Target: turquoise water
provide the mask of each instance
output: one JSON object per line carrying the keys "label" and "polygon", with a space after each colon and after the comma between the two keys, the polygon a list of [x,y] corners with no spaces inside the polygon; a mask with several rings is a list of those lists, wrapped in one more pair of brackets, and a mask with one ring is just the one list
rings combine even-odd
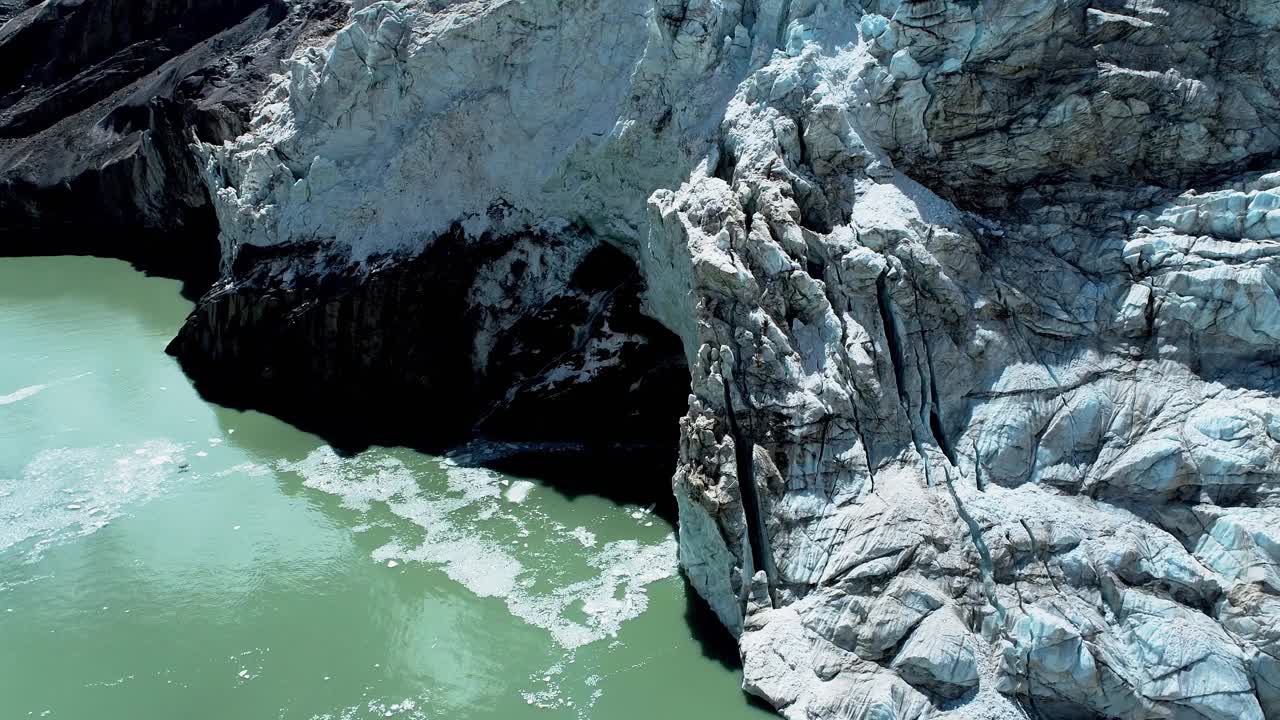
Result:
{"label": "turquoise water", "polygon": [[739,671],[710,656],[686,619],[690,604],[676,568],[673,528],[649,510],[590,496],[568,497],[537,481],[467,467],[405,450],[377,449],[342,458],[318,439],[262,414],[232,411],[202,402],[164,348],[190,309],[173,281],[145,277],[117,261],[82,258],[0,259],[0,718],[43,717],[86,719],[417,718],[767,718],[741,694]]}

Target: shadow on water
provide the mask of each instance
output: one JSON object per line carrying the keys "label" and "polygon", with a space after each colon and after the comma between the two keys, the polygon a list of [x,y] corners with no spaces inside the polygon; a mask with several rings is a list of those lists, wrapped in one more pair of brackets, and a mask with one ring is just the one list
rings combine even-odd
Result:
{"label": "shadow on water", "polygon": [[[701,597],[690,583],[682,569],[679,577],[684,582],[686,604],[684,616],[692,637],[698,644],[703,656],[718,663],[726,670],[737,673],[742,671],[742,664],[737,641],[724,626],[711,608]],[[743,694],[748,705],[775,716],[777,711],[764,700],[744,690]]]}
{"label": "shadow on water", "polygon": [[[385,405],[353,405],[330,399],[342,396],[323,384],[304,394],[254,396],[206,376],[192,382],[204,400],[218,409],[218,422],[227,430],[258,414],[267,416],[332,447],[339,456],[352,457],[372,448],[402,448],[434,456],[449,456],[461,465],[480,467],[533,480],[571,500],[583,496],[596,496],[618,503],[650,508],[659,518],[675,526],[676,506],[671,484],[678,455],[678,422],[687,392],[687,374],[682,384],[661,388],[671,401],[643,416],[655,430],[645,441],[615,442],[604,440],[553,440],[487,439],[458,424],[444,402],[423,407],[403,402],[393,388],[387,391]],[[235,437],[235,443],[253,442],[244,435]],[[556,420],[548,417],[543,423],[554,428]]]}
{"label": "shadow on water", "polygon": [[[619,504],[629,504],[653,508],[653,513],[673,527],[676,522],[676,504],[670,482],[675,470],[676,451],[674,447],[648,446],[586,446],[562,447],[533,444],[489,457],[476,457],[474,464],[511,475],[533,479],[570,500],[586,495],[598,496]],[[468,465],[468,456],[465,450],[456,459]]]}
{"label": "shadow on water", "polygon": [[742,667],[737,641],[723,625],[710,607],[697,592],[682,570],[680,575],[685,587],[686,606],[684,616],[693,637],[699,644],[703,656],[719,663],[727,670],[740,671]]}
{"label": "shadow on water", "polygon": [[339,456],[352,457],[373,448],[405,449],[433,456],[449,456],[460,465],[486,468],[508,475],[532,480],[570,500],[593,495],[620,504],[651,508],[654,514],[674,528],[676,521],[676,503],[670,484],[676,466],[675,419],[671,420],[673,439],[672,445],[527,442],[471,440],[455,434],[441,435],[449,442],[424,442],[399,433],[393,439],[370,436],[368,424],[358,417],[343,420],[340,413],[315,414],[308,422],[298,423],[293,412],[278,412],[275,408],[247,409],[231,407],[209,401],[228,440],[267,464],[281,459],[280,433],[272,425],[283,422],[298,439],[289,443],[286,458],[297,461],[321,444],[328,444]]}
{"label": "shadow on water", "polygon": [[11,227],[6,229],[4,242],[0,244],[0,258],[67,257],[121,260],[146,276],[176,280],[180,283],[179,292],[186,301],[196,302],[218,278],[222,251],[217,236],[217,222],[209,203],[191,217],[193,223],[178,238],[171,233],[151,232],[135,227],[124,229],[107,224],[95,225],[79,221],[75,212],[49,214],[53,216],[63,215],[64,225],[34,231]]}
{"label": "shadow on water", "polygon": [[86,307],[100,307],[123,311],[136,319],[150,332],[172,332],[190,310],[192,304],[177,297],[176,288],[168,283],[148,284],[135,282],[138,268],[122,260],[65,256],[9,257],[0,255],[0,302],[43,305],[60,301],[70,301]]}

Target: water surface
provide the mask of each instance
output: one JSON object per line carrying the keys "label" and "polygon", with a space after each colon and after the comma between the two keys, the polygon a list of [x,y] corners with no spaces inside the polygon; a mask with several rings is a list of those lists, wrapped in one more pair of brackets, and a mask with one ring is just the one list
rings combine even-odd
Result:
{"label": "water surface", "polygon": [[605,720],[691,717],[758,720],[772,716],[748,704],[739,689],[740,673],[717,658],[691,631],[687,590],[676,573],[673,528],[649,510],[587,495],[569,498],[548,485],[398,449],[376,449],[341,458],[318,439],[262,414],[229,411],[202,401],[163,349],[190,309],[174,281],[143,277],[121,262],[86,258],[0,259],[0,718],[55,717],[95,720],[309,718],[597,718]]}

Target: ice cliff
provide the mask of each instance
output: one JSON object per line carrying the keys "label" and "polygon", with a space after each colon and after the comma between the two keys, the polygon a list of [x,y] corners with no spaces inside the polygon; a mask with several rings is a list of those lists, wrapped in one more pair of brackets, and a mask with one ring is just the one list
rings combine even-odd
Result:
{"label": "ice cliff", "polygon": [[[1280,718],[1280,8],[1274,0],[848,0],[480,0],[464,3],[354,0],[345,23],[302,36],[233,134],[190,138],[191,159],[216,216],[222,274],[171,348],[193,372],[227,386],[321,398],[329,387],[354,388],[353,413],[402,398],[482,398],[469,426],[518,434],[530,424],[575,437],[648,438],[645,384],[689,381],[675,476],[681,562],[694,585],[740,642],[747,688],[790,718],[1157,718],[1221,720]],[[395,419],[402,432],[422,432],[409,411]]]}

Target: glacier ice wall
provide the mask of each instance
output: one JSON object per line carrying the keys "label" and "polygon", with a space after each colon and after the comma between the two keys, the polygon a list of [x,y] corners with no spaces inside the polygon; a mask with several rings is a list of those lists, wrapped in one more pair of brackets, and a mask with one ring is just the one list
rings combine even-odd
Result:
{"label": "glacier ice wall", "polygon": [[[1280,377],[1280,279],[1280,6],[1264,0],[1065,0],[829,2],[825,0],[481,0],[465,3],[355,1],[346,26],[297,52],[270,85],[244,135],[194,148],[219,219],[225,281],[206,304],[246,286],[242,269],[270,248],[323,248],[289,255],[270,283],[286,287],[341,270],[356,275],[426,251],[443,236],[481,244],[530,233],[584,235],[625,252],[643,277],[643,310],[680,338],[691,382],[673,485],[680,511],[680,559],[693,584],[740,641],[747,688],[791,718],[1068,717],[1255,719],[1280,716]],[[473,294],[500,297],[497,276],[478,274]],[[557,278],[566,255],[543,253],[539,272]]]}

